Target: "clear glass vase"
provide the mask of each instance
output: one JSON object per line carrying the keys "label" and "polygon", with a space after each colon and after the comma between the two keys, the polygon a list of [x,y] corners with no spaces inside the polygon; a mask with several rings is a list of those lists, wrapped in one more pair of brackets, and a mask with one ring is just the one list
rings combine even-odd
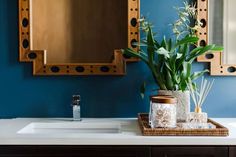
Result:
{"label": "clear glass vase", "polygon": [[177,121],[176,116],[176,102],[177,102],[176,98],[172,97],[162,96],[153,96],[155,97],[151,97],[150,104],[150,108],[149,121],[151,128],[175,128],[176,126]]}
{"label": "clear glass vase", "polygon": [[208,117],[207,113],[203,112],[198,113],[196,112],[192,112],[188,114],[187,118],[187,122],[192,123],[207,123],[208,121]]}
{"label": "clear glass vase", "polygon": [[177,98],[177,104],[176,108],[177,112],[177,121],[180,122],[186,122],[187,120],[187,116],[190,112],[190,92],[188,91],[178,91],[162,90],[158,90],[158,95],[171,96],[172,96],[176,98]]}

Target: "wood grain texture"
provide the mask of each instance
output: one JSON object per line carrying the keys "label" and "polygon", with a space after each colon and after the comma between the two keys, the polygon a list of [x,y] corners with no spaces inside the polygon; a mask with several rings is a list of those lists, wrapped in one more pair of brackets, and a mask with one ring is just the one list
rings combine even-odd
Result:
{"label": "wood grain texture", "polygon": [[[124,59],[119,49],[121,49],[129,47],[132,48],[131,41],[139,41],[139,33],[138,24],[134,26],[131,24],[131,20],[134,19],[138,20],[139,16],[139,0],[103,0],[99,1],[95,0],[51,0],[50,2],[46,0],[19,0],[19,55],[20,61],[25,62],[33,62],[34,67],[33,72],[34,75],[124,75],[126,72],[126,62],[139,60],[135,58]],[[25,19],[28,20],[28,26],[23,24]],[[35,53],[36,58],[28,57]],[[138,51],[138,48],[133,48],[137,51]]]}
{"label": "wood grain texture", "polygon": [[236,157],[236,146],[230,146],[229,149],[229,157]]}
{"label": "wood grain texture", "polygon": [[40,145],[36,146],[0,146],[0,157],[235,157],[228,153],[228,146],[68,146],[70,145],[64,146],[43,146]]}
{"label": "wood grain texture", "polygon": [[31,49],[36,50],[47,50],[47,63],[51,64],[60,63],[108,63],[112,61],[112,57],[115,49],[123,49],[128,47],[127,42],[128,42],[127,35],[128,34],[127,23],[128,14],[127,11],[128,4],[126,0],[77,0],[33,0],[31,5],[32,11],[32,34]]}
{"label": "wood grain texture", "polygon": [[220,146],[210,147],[212,146],[185,146],[187,147],[180,146],[166,147],[156,146],[158,147],[153,147],[152,150],[151,156],[154,157],[228,157],[228,147]]}
{"label": "wood grain texture", "polygon": [[142,146],[0,146],[0,157],[148,157],[150,156],[150,152],[148,147]]}

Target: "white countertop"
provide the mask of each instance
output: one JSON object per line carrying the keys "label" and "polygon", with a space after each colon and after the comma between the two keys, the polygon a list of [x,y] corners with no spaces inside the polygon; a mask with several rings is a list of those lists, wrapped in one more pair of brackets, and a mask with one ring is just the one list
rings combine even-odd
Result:
{"label": "white countertop", "polygon": [[[0,120],[0,145],[236,145],[236,126],[232,126],[231,124],[236,122],[236,118],[218,118],[212,119],[220,123],[229,129],[229,137],[208,137],[190,136],[186,137],[182,136],[159,136],[153,137],[142,136],[136,119],[103,119],[112,123],[116,122],[121,123],[121,133],[110,133],[104,134],[84,133],[50,134],[22,134],[16,133],[27,125],[33,122],[64,122],[71,121],[68,119],[36,119],[20,118],[15,119],[10,119]],[[102,119],[84,119],[86,121],[98,121]]]}

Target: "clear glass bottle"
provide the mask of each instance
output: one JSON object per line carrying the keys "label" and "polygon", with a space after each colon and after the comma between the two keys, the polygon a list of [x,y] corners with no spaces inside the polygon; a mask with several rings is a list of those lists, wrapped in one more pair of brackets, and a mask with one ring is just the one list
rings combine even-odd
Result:
{"label": "clear glass bottle", "polygon": [[187,116],[187,122],[190,123],[207,123],[208,121],[208,117],[207,113],[203,112],[198,113],[196,112],[190,112]]}
{"label": "clear glass bottle", "polygon": [[150,113],[149,118],[150,126],[153,128],[175,128],[176,126],[177,121],[176,114],[176,106],[177,100],[175,97],[169,96],[152,96],[150,102]]}
{"label": "clear glass bottle", "polygon": [[80,101],[80,95],[74,95],[72,96],[72,100],[73,114],[73,120],[76,121],[81,121],[81,116]]}

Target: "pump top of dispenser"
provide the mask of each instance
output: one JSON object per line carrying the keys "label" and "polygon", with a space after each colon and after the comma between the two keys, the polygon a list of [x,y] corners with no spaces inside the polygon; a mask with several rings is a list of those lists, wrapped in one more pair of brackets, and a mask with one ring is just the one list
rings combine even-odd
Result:
{"label": "pump top of dispenser", "polygon": [[80,95],[73,95],[72,98],[72,106],[77,105],[79,105],[81,99]]}

